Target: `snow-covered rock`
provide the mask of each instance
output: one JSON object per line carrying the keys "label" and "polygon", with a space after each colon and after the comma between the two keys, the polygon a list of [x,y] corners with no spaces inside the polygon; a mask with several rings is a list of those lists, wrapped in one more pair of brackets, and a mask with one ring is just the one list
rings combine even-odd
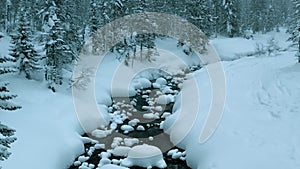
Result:
{"label": "snow-covered rock", "polygon": [[140,125],[135,129],[138,131],[145,131],[145,128],[141,125]]}
{"label": "snow-covered rock", "polygon": [[111,151],[111,152],[114,156],[125,157],[127,156],[129,151],[130,151],[131,148],[126,146],[117,146],[116,148]]}
{"label": "snow-covered rock", "polygon": [[155,99],[155,102],[159,104],[164,105],[168,104],[172,102],[174,102],[174,96],[170,95],[160,95],[159,97]]}
{"label": "snow-covered rock", "polygon": [[105,144],[95,144],[94,147],[96,149],[105,149]]}
{"label": "snow-covered rock", "polygon": [[155,83],[162,85],[166,85],[167,83],[166,79],[165,79],[161,77],[161,78],[156,79],[156,82]]}
{"label": "snow-covered rock", "polygon": [[97,138],[104,138],[111,134],[112,132],[112,130],[101,130],[97,129],[93,131],[92,130],[92,134],[91,132],[92,136],[93,136]]}
{"label": "snow-covered rock", "polygon": [[132,119],[134,120],[130,120],[128,123],[128,125],[132,126],[133,127],[137,125],[140,121],[139,119]]}
{"label": "snow-covered rock", "polygon": [[132,146],[135,144],[138,144],[139,143],[139,139],[135,138],[125,138],[124,141],[125,146],[131,147]]}
{"label": "snow-covered rock", "polygon": [[138,78],[140,79],[135,79],[133,82],[133,87],[136,89],[142,89],[149,88],[151,87],[151,83],[149,79],[143,78]]}
{"label": "snow-covered rock", "polygon": [[162,118],[166,118],[172,114],[169,112],[164,112],[161,117]]}
{"label": "snow-covered rock", "polygon": [[80,156],[78,157],[78,161],[83,162],[87,161],[89,158],[90,157]]}
{"label": "snow-covered rock", "polygon": [[121,163],[121,165],[127,167],[138,166],[148,168],[156,167],[160,168],[164,168],[167,167],[167,166],[163,158],[163,157],[162,153],[160,149],[154,146],[143,144],[144,145],[139,145],[132,148],[128,153],[128,157],[124,159]]}
{"label": "snow-covered rock", "polygon": [[143,118],[148,119],[159,119],[159,114],[157,113],[145,113],[144,115],[143,113]]}
{"label": "snow-covered rock", "polygon": [[102,158],[99,163],[98,166],[99,167],[109,164],[111,164],[111,160],[107,158]]}
{"label": "snow-covered rock", "polygon": [[132,126],[128,125],[122,125],[121,128],[122,131],[123,129],[124,133],[127,133],[135,130],[134,129]]}
{"label": "snow-covered rock", "polygon": [[161,85],[157,83],[152,83],[152,87],[156,89],[160,89],[161,87]]}

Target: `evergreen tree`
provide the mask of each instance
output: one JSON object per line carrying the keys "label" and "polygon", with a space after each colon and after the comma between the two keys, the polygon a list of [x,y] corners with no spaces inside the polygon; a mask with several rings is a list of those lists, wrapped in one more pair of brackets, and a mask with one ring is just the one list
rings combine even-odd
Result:
{"label": "evergreen tree", "polygon": [[[0,123],[0,161],[2,161],[6,159],[10,156],[11,152],[8,152],[8,148],[10,148],[10,144],[14,142],[16,139],[15,137],[11,137],[14,135],[15,130],[11,129],[8,127]],[[0,79],[0,110],[6,110],[10,111],[19,109],[22,108],[11,101],[11,100],[17,96],[12,94],[9,91],[8,86],[7,88],[8,83],[3,81],[4,80]],[[14,61],[14,58],[10,56],[4,56],[0,55],[0,75],[15,72],[15,68],[12,68],[12,63],[10,62]]]}
{"label": "evergreen tree", "polygon": [[31,30],[30,24],[27,17],[28,17],[28,12],[22,7],[20,10],[21,15],[20,17],[19,24],[16,37],[14,37],[14,44],[11,55],[16,58],[18,68],[20,73],[25,73],[25,75],[27,79],[31,79],[33,74],[37,71],[41,70],[43,68],[42,67],[39,63],[40,57],[34,47],[32,43],[31,36]]}
{"label": "evergreen tree", "polygon": [[16,142],[16,138],[14,137],[13,136],[15,132],[15,130],[10,128],[7,126],[0,123],[0,154],[0,161],[2,161],[9,158],[8,157],[12,154],[8,151],[8,148],[10,148],[10,144],[12,144],[15,140]]}
{"label": "evergreen tree", "polygon": [[300,0],[293,0],[293,6],[291,10],[294,12],[291,14],[289,23],[290,25],[288,30],[291,35],[290,39],[294,42],[295,45],[298,41],[299,35],[300,19]]}
{"label": "evergreen tree", "polygon": [[289,32],[291,35],[290,39],[293,43],[298,49],[297,57],[299,58],[298,61],[300,64],[300,0],[293,0],[293,10],[294,12],[291,17]]}
{"label": "evergreen tree", "polygon": [[267,31],[265,29],[265,21],[267,20],[266,16],[267,10],[267,2],[262,0],[251,0],[250,3],[250,16],[249,21],[251,25],[251,28],[254,33],[257,32],[261,31],[263,32]]}
{"label": "evergreen tree", "polygon": [[232,37],[239,35],[239,31],[238,18],[239,14],[238,13],[238,5],[237,0],[223,0],[223,4],[222,4],[225,16],[222,26],[222,32],[224,32],[227,36]]}
{"label": "evergreen tree", "polygon": [[[14,98],[16,97],[16,95],[10,94],[8,87],[7,88],[8,83],[0,79],[0,109],[5,110],[15,110],[21,108],[21,107],[10,101]],[[9,56],[4,56],[0,55],[0,75],[6,74],[8,73],[12,73],[16,71],[13,67],[13,63],[11,63],[15,60],[13,57]]]}
{"label": "evergreen tree", "polygon": [[65,26],[64,26],[66,30],[65,37],[64,36],[65,43],[69,45],[72,55],[73,53],[72,60],[76,60],[77,56],[78,56],[82,46],[83,46],[84,40],[84,28],[83,24],[79,25],[77,24],[81,24],[77,21],[79,18],[79,16],[76,10],[76,6],[74,1],[72,0],[68,0],[64,1],[64,5],[65,4],[61,10],[65,11],[65,16],[66,20],[65,22]]}
{"label": "evergreen tree", "polygon": [[46,53],[46,80],[50,82],[50,83],[49,87],[54,90],[55,89],[55,85],[62,85],[63,81],[63,70],[68,70],[68,66],[72,65],[73,61],[74,61],[73,57],[74,55],[71,50],[69,46],[65,42],[63,38],[65,33],[65,31],[61,24],[60,20],[56,20],[54,21],[54,25],[52,28],[50,32],[50,36],[51,40],[45,45]]}
{"label": "evergreen tree", "polygon": [[265,28],[267,32],[272,31],[275,27],[277,25],[276,20],[277,19],[275,14],[275,10],[273,4],[270,4],[267,11],[267,17],[266,15],[267,20],[265,22]]}
{"label": "evergreen tree", "polygon": [[[98,1],[94,0],[92,0],[90,1],[89,14],[89,34],[91,35],[97,31],[100,26],[99,16],[99,12],[100,6],[98,2]],[[104,2],[102,1],[100,1],[100,2]],[[104,11],[101,12],[104,13]]]}

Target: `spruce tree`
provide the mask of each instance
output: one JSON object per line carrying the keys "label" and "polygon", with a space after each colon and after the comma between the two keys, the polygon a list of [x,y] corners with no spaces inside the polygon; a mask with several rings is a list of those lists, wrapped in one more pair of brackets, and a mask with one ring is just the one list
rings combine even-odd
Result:
{"label": "spruce tree", "polygon": [[[11,154],[8,150],[9,147],[10,149],[10,144],[14,142],[17,138],[13,137],[15,130],[12,129],[0,123],[0,161],[2,161],[8,158]],[[12,94],[11,94],[8,88],[8,83],[4,81],[0,77],[0,110],[5,110],[10,111],[19,109],[22,108],[11,101],[11,100],[17,96]],[[12,66],[12,61],[14,61],[14,58],[10,56],[6,56],[0,55],[0,75],[15,72],[15,70]]]}
{"label": "spruce tree", "polygon": [[8,127],[8,126],[1,124],[1,121],[0,124],[0,156],[0,161],[3,161],[8,158],[11,154],[8,150],[10,148],[10,144],[12,144],[15,140],[16,142],[16,138],[14,137],[13,136],[15,132],[15,130]]}
{"label": "spruce tree", "polygon": [[250,16],[249,21],[251,25],[251,28],[254,33],[260,31],[265,32],[265,21],[267,20],[266,16],[267,10],[267,2],[262,0],[251,0],[250,3]]}
{"label": "spruce tree", "polygon": [[10,55],[14,57],[16,60],[17,67],[20,73],[25,73],[25,77],[28,79],[31,79],[33,74],[34,74],[42,69],[42,66],[39,64],[40,56],[34,48],[31,35],[32,34],[27,9],[24,8],[26,7],[21,7],[20,11],[20,15],[21,15],[18,22],[19,23],[16,31],[18,31],[12,37],[12,41],[13,45],[11,49],[9,50],[11,51]]}
{"label": "spruce tree", "polygon": [[298,50],[297,55],[299,64],[300,62],[300,0],[293,0],[293,11],[296,11],[292,14],[291,18],[289,30],[289,32],[291,35],[291,37],[289,38],[297,48]]}
{"label": "spruce tree", "polygon": [[275,27],[277,25],[276,20],[277,19],[275,14],[275,10],[273,4],[271,4],[268,6],[267,15],[266,13],[267,17],[266,15],[267,20],[265,22],[265,28],[267,32],[272,31]]}
{"label": "spruce tree", "polygon": [[[97,31],[100,26],[99,15],[99,9],[100,7],[99,2],[95,1],[97,0],[92,0],[90,1],[89,12],[89,26],[88,24],[89,30],[89,35],[91,35]],[[101,12],[104,13],[104,11]],[[99,1],[102,2],[104,1]],[[104,19],[103,17],[102,19]]]}
{"label": "spruce tree", "polygon": [[238,5],[237,0],[223,0],[223,4],[222,4],[224,12],[224,20],[222,24],[222,32],[223,32],[229,37],[233,37],[239,35],[238,14]]}
{"label": "spruce tree", "polygon": [[187,0],[186,3],[186,14],[185,18],[202,30],[206,35],[210,36],[213,32],[213,30],[210,30],[213,23],[213,16],[210,9],[211,8],[211,4],[210,1],[204,0]]}
{"label": "spruce tree", "polygon": [[[16,97],[16,95],[11,94],[7,86],[9,84],[2,79],[0,79],[0,109],[5,110],[15,110],[21,108],[21,107],[10,101],[12,100],[12,99]],[[14,58],[10,56],[6,56],[0,55],[0,76],[5,74],[10,73],[16,72],[15,68],[13,66],[13,61],[15,60]]]}
{"label": "spruce tree", "polygon": [[50,82],[49,85],[49,89],[50,87],[53,91],[55,89],[55,85],[62,85],[64,77],[63,76],[63,72],[64,70],[68,70],[68,66],[72,65],[73,61],[74,61],[73,56],[74,56],[71,50],[69,45],[66,44],[63,38],[65,34],[65,30],[64,29],[61,25],[61,21],[60,20],[56,20],[54,21],[54,25],[52,28],[50,32],[50,41],[45,45],[46,55],[46,80]]}

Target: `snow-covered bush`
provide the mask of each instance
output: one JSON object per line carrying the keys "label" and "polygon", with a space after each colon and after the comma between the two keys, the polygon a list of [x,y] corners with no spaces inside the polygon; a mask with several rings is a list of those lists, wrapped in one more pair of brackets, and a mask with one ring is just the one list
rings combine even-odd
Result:
{"label": "snow-covered bush", "polygon": [[245,30],[244,33],[243,37],[247,39],[253,39],[253,31],[251,30]]}
{"label": "snow-covered bush", "polygon": [[272,56],[277,54],[277,53],[280,49],[279,45],[278,47],[278,42],[276,41],[274,37],[272,37],[268,40],[267,44],[266,49],[269,56],[273,55]]}
{"label": "snow-covered bush", "polygon": [[261,43],[256,43],[255,46],[255,55],[261,56],[266,54],[265,45]]}

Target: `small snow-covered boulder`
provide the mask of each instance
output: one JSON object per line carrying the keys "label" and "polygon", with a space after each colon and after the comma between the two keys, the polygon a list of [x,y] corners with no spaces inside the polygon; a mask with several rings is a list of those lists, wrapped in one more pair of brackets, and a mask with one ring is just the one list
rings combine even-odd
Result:
{"label": "small snow-covered boulder", "polygon": [[156,89],[162,88],[161,87],[161,85],[157,83],[152,83],[152,87]]}
{"label": "small snow-covered boulder", "polygon": [[143,113],[143,118],[146,119],[159,119],[160,118],[158,113],[153,114],[155,113],[145,113],[144,115]]}
{"label": "small snow-covered boulder", "polygon": [[111,160],[107,158],[102,158],[99,163],[98,166],[99,167],[109,164],[111,164]]}
{"label": "small snow-covered boulder", "polygon": [[164,105],[168,104],[173,101],[172,96],[168,95],[163,95],[159,96],[159,97],[155,99],[155,102],[159,104]]}
{"label": "small snow-covered boulder", "polygon": [[100,143],[96,144],[95,143],[94,148],[98,150],[99,149],[105,149],[105,144],[98,144]]}
{"label": "small snow-covered boulder", "polygon": [[155,83],[162,85],[166,85],[167,83],[166,79],[162,78],[158,78],[158,80],[157,78]]}
{"label": "small snow-covered boulder", "polygon": [[160,117],[162,118],[166,118],[172,114],[169,112],[164,112],[162,116]]}
{"label": "small snow-covered boulder", "polygon": [[135,126],[141,121],[138,119],[132,119],[134,120],[131,120],[127,123],[131,126]]}
{"label": "small snow-covered boulder", "polygon": [[129,151],[130,151],[131,148],[130,147],[122,146],[117,146],[116,148],[112,150],[112,154],[115,156],[122,157],[126,157],[127,156]]}
{"label": "small snow-covered boulder", "polygon": [[104,138],[111,134],[112,132],[112,130],[101,130],[97,129],[95,130],[91,133],[92,135],[93,136],[97,138]]}
{"label": "small snow-covered boulder", "polygon": [[83,162],[87,161],[89,158],[90,157],[80,156],[78,157],[78,161]]}
{"label": "small snow-covered boulder", "polygon": [[121,162],[121,166],[129,167],[136,166],[148,168],[156,167],[160,168],[164,168],[167,167],[167,166],[163,158],[163,157],[162,153],[160,149],[154,146],[143,144],[144,145],[139,145],[134,147],[128,152],[128,156]]}
{"label": "small snow-covered boulder", "polygon": [[128,125],[122,125],[121,128],[122,131],[123,129],[124,133],[127,133],[131,131],[134,131],[134,128],[132,126]]}
{"label": "small snow-covered boulder", "polygon": [[141,125],[140,125],[135,129],[138,131],[145,131],[145,128]]}
{"label": "small snow-covered boulder", "polygon": [[76,167],[81,165],[81,162],[80,161],[76,161],[72,164],[75,166],[76,166]]}
{"label": "small snow-covered boulder", "polygon": [[152,84],[151,84],[150,80],[149,80],[145,78],[138,78],[140,79],[135,79],[133,82],[133,87],[136,89],[141,89],[150,88]]}
{"label": "small snow-covered boulder", "polygon": [[139,143],[139,139],[135,138],[125,138],[124,141],[125,146],[131,147],[132,146],[135,144],[138,144]]}

